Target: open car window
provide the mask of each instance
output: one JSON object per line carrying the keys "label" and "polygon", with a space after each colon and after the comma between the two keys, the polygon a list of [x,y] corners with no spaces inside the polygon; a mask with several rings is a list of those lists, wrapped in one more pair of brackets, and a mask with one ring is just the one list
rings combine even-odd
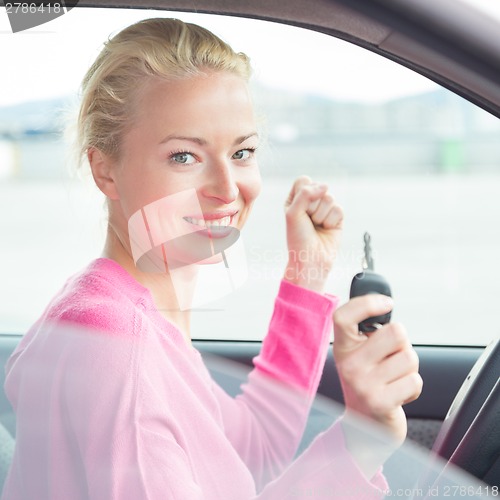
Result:
{"label": "open car window", "polygon": [[143,17],[171,16],[204,25],[251,57],[256,71],[252,83],[263,139],[259,152],[264,188],[242,237],[248,266],[248,280],[237,290],[193,312],[193,337],[207,339],[260,340],[265,334],[274,299],[287,257],[283,205],[294,178],[304,174],[328,184],[346,213],[343,245],[327,290],[346,300],[352,276],[361,269],[364,231],[371,233],[376,268],[391,284],[396,303],[393,318],[406,324],[414,344],[486,345],[496,334],[496,299],[499,295],[500,271],[491,263],[500,250],[500,197],[496,196],[500,180],[500,120],[413,72],[354,45],[302,29],[260,21],[217,16],[135,10],[88,10],[78,7],[55,21],[26,32],[11,34],[6,16],[0,9],[0,44],[4,79],[0,99],[0,332],[26,332],[67,277],[100,254],[106,223],[104,202],[85,167],[76,173],[68,137],[61,133],[76,105],[79,82],[108,35]]}

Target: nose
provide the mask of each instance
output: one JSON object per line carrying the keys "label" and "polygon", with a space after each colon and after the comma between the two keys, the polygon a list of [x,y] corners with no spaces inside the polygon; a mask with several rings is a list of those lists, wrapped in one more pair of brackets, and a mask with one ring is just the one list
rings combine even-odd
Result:
{"label": "nose", "polygon": [[214,162],[206,172],[206,178],[202,188],[201,192],[205,197],[214,199],[225,204],[229,204],[237,199],[239,192],[234,169],[235,167],[231,165],[229,161],[222,160]]}

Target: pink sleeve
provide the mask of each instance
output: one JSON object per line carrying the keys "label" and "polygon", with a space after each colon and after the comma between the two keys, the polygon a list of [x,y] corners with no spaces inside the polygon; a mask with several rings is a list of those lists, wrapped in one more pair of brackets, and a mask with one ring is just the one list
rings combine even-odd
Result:
{"label": "pink sleeve", "polygon": [[261,352],[254,360],[255,368],[251,373],[241,395],[233,400],[218,388],[226,433],[254,476],[259,499],[292,498],[312,496],[325,496],[337,498],[349,497],[363,500],[383,498],[388,485],[380,471],[370,482],[364,476],[345,447],[342,426],[337,422],[317,437],[304,453],[293,462],[322,373],[332,329],[332,315],[338,303],[337,297],[324,296],[282,281],[267,336],[264,341]]}
{"label": "pink sleeve", "polygon": [[261,352],[254,360],[255,369],[249,374],[248,382],[242,386],[242,394],[232,399],[216,385],[214,389],[219,401],[226,435],[252,473],[258,489],[281,473],[293,459],[303,434],[310,408],[316,392],[323,369],[332,330],[332,315],[339,299],[319,294],[282,280],[267,336],[263,343]]}

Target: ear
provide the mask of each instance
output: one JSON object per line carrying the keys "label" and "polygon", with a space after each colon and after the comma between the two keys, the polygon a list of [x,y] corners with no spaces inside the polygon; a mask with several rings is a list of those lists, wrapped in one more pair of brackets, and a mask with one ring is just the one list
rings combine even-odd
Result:
{"label": "ear", "polygon": [[100,190],[111,200],[118,200],[119,196],[116,184],[114,178],[114,171],[116,167],[115,163],[105,154],[96,148],[88,148],[87,156],[95,183]]}

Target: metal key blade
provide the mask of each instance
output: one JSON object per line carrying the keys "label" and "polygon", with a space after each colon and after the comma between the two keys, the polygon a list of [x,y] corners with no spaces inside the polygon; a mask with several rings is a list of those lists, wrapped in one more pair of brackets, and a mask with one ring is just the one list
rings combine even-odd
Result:
{"label": "metal key blade", "polygon": [[374,263],[372,255],[371,242],[371,237],[369,233],[365,231],[364,236],[364,250],[363,269],[367,270],[374,271]]}

